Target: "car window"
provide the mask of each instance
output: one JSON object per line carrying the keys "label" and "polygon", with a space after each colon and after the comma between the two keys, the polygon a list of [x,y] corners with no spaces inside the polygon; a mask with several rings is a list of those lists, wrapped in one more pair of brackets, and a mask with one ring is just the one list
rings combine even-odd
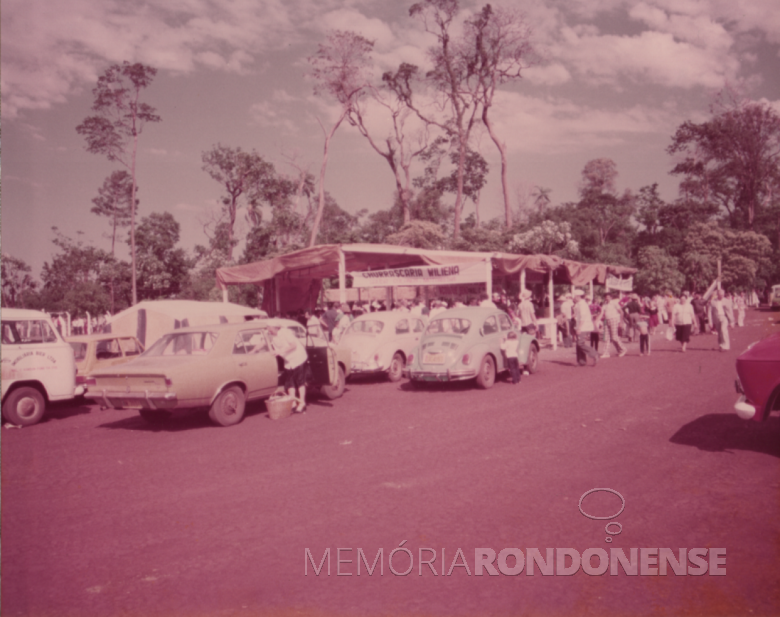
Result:
{"label": "car window", "polygon": [[143,351],[136,339],[132,338],[123,338],[119,340],[120,346],[125,356],[130,356],[139,355]]}
{"label": "car window", "polygon": [[419,333],[424,331],[425,327],[424,323],[420,320],[415,320],[412,321],[414,326],[413,330],[415,333]]}
{"label": "car window", "polygon": [[483,333],[487,335],[492,334],[498,332],[498,328],[496,318],[495,316],[489,316],[485,321],[483,327]]}
{"label": "car window", "polygon": [[71,347],[73,348],[75,360],[80,361],[85,359],[87,351],[87,343],[83,342],[70,342]]}
{"label": "car window", "polygon": [[503,331],[512,330],[512,324],[509,318],[506,314],[499,314],[499,322],[501,330]]}
{"label": "car window", "polygon": [[238,333],[234,342],[233,354],[253,354],[265,351],[269,351],[269,347],[265,336],[261,330],[246,330]]}
{"label": "car window", "polygon": [[121,357],[121,353],[117,339],[111,339],[107,340],[98,341],[96,347],[96,359],[112,359]]}
{"label": "car window", "polygon": [[215,332],[173,332],[164,336],[145,352],[144,356],[204,355],[208,353],[213,347],[219,335]]}
{"label": "car window", "polygon": [[451,333],[464,335],[468,332],[471,324],[470,320],[459,318],[443,318],[435,320],[430,323],[425,333],[427,334]]}
{"label": "car window", "polygon": [[360,320],[352,323],[348,329],[346,334],[353,333],[376,334],[383,332],[384,324],[382,321],[376,320]]}
{"label": "car window", "polygon": [[396,334],[407,334],[410,332],[409,319],[403,319],[396,324]]}
{"label": "car window", "polygon": [[59,339],[47,321],[41,320],[15,320],[15,321],[2,321],[2,337],[3,343],[10,344],[26,344],[49,343],[55,342]]}

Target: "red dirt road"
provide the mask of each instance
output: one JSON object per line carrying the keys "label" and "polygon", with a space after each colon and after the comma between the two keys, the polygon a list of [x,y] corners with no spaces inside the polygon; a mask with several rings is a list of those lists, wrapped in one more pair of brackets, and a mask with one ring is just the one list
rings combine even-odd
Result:
{"label": "red dirt road", "polygon": [[[202,415],[176,419],[151,428],[132,411],[99,411],[96,406],[60,405],[35,428],[2,430],[2,616],[322,615],[780,615],[780,417],[761,425],[743,422],[734,415],[734,359],[750,343],[779,328],[777,313],[752,311],[746,328],[732,330],[732,352],[718,353],[713,335],[695,337],[686,355],[657,335],[651,357],[640,357],[635,344],[626,358],[602,360],[596,368],[574,366],[574,351],[543,352],[541,372],[514,386],[501,380],[488,392],[463,384],[418,390],[378,380],[349,383],[343,399],[312,402],[306,414],[272,422],[257,404],[240,425],[227,429],[212,427]],[[475,548],[523,550],[610,548],[718,548],[727,548],[726,576],[668,576],[588,575],[527,575],[475,576]],[[577,508],[581,496],[590,489],[610,487],[623,495],[627,506],[616,519],[623,529],[609,545],[602,521],[587,519]],[[607,517],[620,509],[619,498],[599,492],[585,499],[586,512]],[[415,560],[407,577],[392,574],[389,553],[403,541]],[[357,572],[358,548],[371,563],[381,547],[383,573]],[[316,575],[305,557],[308,548],[317,564],[330,548],[330,566]],[[435,550],[434,572],[419,560],[421,547]],[[396,552],[392,565],[397,572],[409,568],[409,556]]]}

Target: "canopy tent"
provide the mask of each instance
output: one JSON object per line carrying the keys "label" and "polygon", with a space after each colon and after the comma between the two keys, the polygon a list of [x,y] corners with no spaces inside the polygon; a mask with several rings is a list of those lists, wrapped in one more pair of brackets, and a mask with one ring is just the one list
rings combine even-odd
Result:
{"label": "canopy tent", "polygon": [[257,285],[281,275],[286,279],[317,279],[346,276],[347,272],[408,267],[426,265],[472,264],[481,261],[491,261],[493,271],[506,275],[528,272],[544,276],[552,270],[554,284],[584,285],[593,282],[604,284],[608,274],[619,276],[630,275],[637,271],[633,268],[600,264],[583,263],[548,255],[519,255],[504,253],[429,250],[391,245],[373,244],[350,244],[346,245],[322,245],[300,250],[259,262],[217,269],[216,274],[217,283],[222,290],[226,290],[228,285],[253,284]]}
{"label": "canopy tent", "polygon": [[245,284],[264,285],[263,309],[272,314],[279,314],[282,305],[291,311],[314,305],[321,289],[321,279],[339,276],[340,302],[346,302],[346,277],[349,272],[359,272],[408,268],[419,266],[473,266],[479,262],[485,262],[484,281],[490,294],[492,283],[492,273],[519,276],[522,289],[530,281],[547,283],[551,308],[554,302],[552,284],[567,284],[579,286],[596,283],[604,285],[608,275],[620,277],[634,274],[637,269],[613,265],[583,263],[548,255],[519,255],[507,253],[430,250],[383,244],[347,244],[343,245],[320,245],[253,263],[216,269],[216,280],[227,302],[227,286]]}

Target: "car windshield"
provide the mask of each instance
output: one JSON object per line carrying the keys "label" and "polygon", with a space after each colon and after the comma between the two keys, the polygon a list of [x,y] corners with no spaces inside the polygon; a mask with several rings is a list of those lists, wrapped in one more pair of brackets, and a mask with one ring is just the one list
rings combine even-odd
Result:
{"label": "car windshield", "polygon": [[357,333],[364,334],[378,334],[384,329],[384,322],[377,320],[360,320],[352,323],[347,331],[347,334]]}
{"label": "car windshield", "polygon": [[57,336],[47,321],[43,320],[2,320],[2,344],[23,344],[52,343],[58,340]]}
{"label": "car windshield", "polygon": [[430,323],[426,331],[426,334],[435,334],[448,333],[464,335],[468,332],[471,324],[469,320],[461,318],[442,318],[434,320]]}
{"label": "car windshield", "polygon": [[218,333],[214,332],[180,332],[166,334],[147,350],[143,355],[147,357],[166,356],[205,355],[213,348],[214,344],[218,337]]}

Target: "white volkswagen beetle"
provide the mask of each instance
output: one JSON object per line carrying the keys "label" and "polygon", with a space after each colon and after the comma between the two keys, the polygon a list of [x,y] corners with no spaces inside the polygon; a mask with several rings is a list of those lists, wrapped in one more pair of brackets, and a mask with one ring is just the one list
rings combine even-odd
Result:
{"label": "white volkswagen beetle", "polygon": [[427,317],[394,311],[382,311],[361,315],[352,322],[340,340],[340,344],[352,349],[352,375],[386,373],[390,381],[395,382],[402,378],[407,356],[415,348],[427,325]]}

